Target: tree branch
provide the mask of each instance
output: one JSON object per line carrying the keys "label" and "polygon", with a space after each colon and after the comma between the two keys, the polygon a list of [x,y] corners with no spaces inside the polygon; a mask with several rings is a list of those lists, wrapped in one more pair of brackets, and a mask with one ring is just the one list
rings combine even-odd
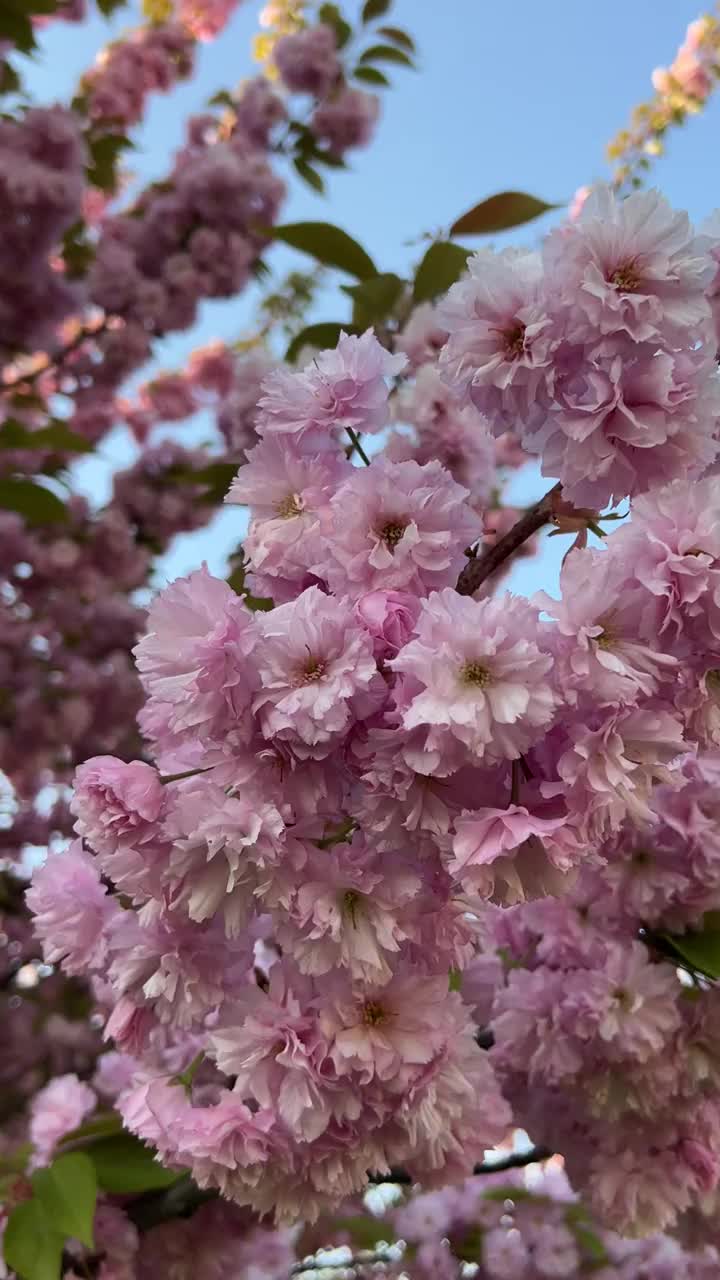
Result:
{"label": "tree branch", "polygon": [[101,336],[107,328],[107,319],[92,329],[80,328],[73,338],[62,348],[53,354],[46,353],[46,363],[24,374],[19,375],[8,381],[3,381],[0,376],[0,394],[4,394],[26,384],[32,383],[52,369],[59,371],[69,355],[75,352],[84,342]]}
{"label": "tree branch", "polygon": [[[473,1175],[478,1176],[520,1168],[549,1159],[554,1153],[551,1148],[539,1145],[522,1152],[513,1152],[496,1160],[487,1161],[476,1164],[473,1169]],[[370,1174],[368,1180],[370,1184],[393,1183],[406,1186],[414,1185],[417,1180],[404,1170],[400,1169],[392,1169],[389,1174]]]}
{"label": "tree branch", "polygon": [[482,1175],[506,1171],[517,1168],[524,1168],[531,1164],[541,1162],[550,1158],[554,1154],[553,1149],[545,1146],[540,1145],[531,1147],[528,1151],[510,1153],[508,1156],[499,1159],[484,1162],[474,1165],[473,1175]]}
{"label": "tree branch", "polygon": [[559,482],[533,506],[529,508],[510,530],[493,545],[489,547],[480,555],[470,559],[461,572],[457,584],[457,591],[463,595],[472,595],[486,579],[492,575],[516,550],[544,525],[552,519],[554,506],[561,493],[561,486]]}

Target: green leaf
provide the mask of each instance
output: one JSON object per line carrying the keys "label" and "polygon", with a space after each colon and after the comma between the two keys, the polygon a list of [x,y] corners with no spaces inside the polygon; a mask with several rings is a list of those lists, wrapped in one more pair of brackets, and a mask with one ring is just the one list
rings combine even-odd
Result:
{"label": "green leaf", "polygon": [[11,1212],[4,1234],[4,1257],[8,1267],[24,1280],[60,1280],[64,1235],[53,1230],[46,1218],[41,1205],[35,1199],[22,1202]]}
{"label": "green leaf", "polygon": [[365,63],[379,61],[383,61],[401,64],[413,68],[414,64],[410,56],[406,52],[391,45],[381,44],[372,46],[363,52],[360,58],[360,63]]}
{"label": "green leaf", "polygon": [[29,430],[21,423],[14,419],[7,419],[0,427],[0,449],[21,449],[34,450],[47,449],[65,452],[84,453],[91,452],[93,447],[83,436],[73,431],[62,421],[54,421],[53,425],[35,430]]}
{"label": "green leaf", "polygon": [[460,991],[462,983],[462,974],[460,970],[454,967],[449,970],[449,991]]}
{"label": "green leaf", "polygon": [[96,0],[97,7],[101,14],[106,17],[110,17],[115,11],[124,6],[127,0]]}
{"label": "green leaf", "polygon": [[86,170],[88,181],[100,190],[111,192],[115,189],[117,181],[117,166],[122,151],[133,146],[130,139],[124,135],[107,133],[88,140],[88,147],[90,162]]}
{"label": "green leaf", "polygon": [[67,1237],[78,1240],[89,1248],[94,1248],[93,1225],[97,1193],[97,1181],[94,1166],[86,1154],[79,1152],[59,1156],[48,1168],[39,1169],[33,1174],[32,1183],[35,1194],[53,1228]]}
{"label": "green leaf", "polygon": [[714,979],[720,978],[720,918],[717,913],[708,913],[704,916],[702,929],[689,931],[681,935],[662,933],[658,936],[671,947],[673,952],[693,970]]}
{"label": "green leaf", "polygon": [[416,272],[414,287],[414,298],[416,302],[428,301],[444,293],[458,280],[465,270],[467,259],[472,251],[448,241],[437,241],[429,247]]}
{"label": "green leaf", "polygon": [[322,177],[316,170],[301,157],[296,157],[293,162],[295,168],[298,174],[308,185],[321,194],[325,192],[325,185]]}
{"label": "green leaf", "polygon": [[208,106],[222,106],[230,108],[234,108],[236,104],[232,94],[227,90],[220,90],[208,99]]}
{"label": "green leaf", "polygon": [[86,238],[86,226],[82,220],[78,220],[67,229],[62,238],[62,255],[66,268],[66,274],[71,278],[83,277],[95,256],[95,248]]}
{"label": "green leaf", "polygon": [[377,274],[377,268],[362,246],[340,228],[325,222],[301,222],[271,228],[269,234],[275,239],[308,254],[324,265],[338,268],[359,279],[364,279]]}
{"label": "green leaf", "polygon": [[13,68],[9,62],[5,61],[0,64],[0,94],[6,94],[18,92],[21,88],[21,80],[17,71]]}
{"label": "green leaf", "polygon": [[363,329],[386,318],[392,311],[402,294],[405,282],[394,273],[382,273],[352,286],[342,286],[344,292],[352,298],[354,303],[353,314],[353,324]]}
{"label": "green leaf", "polygon": [[334,1229],[341,1232],[348,1232],[355,1245],[362,1248],[371,1249],[375,1248],[381,1241],[390,1242],[394,1239],[394,1234],[391,1224],[385,1218],[374,1218],[369,1215],[361,1215],[333,1219],[333,1225]]}
{"label": "green leaf", "polygon": [[414,53],[416,49],[415,43],[408,33],[398,27],[392,26],[384,26],[379,28],[377,33],[385,38],[395,42],[405,48],[411,53]]}
{"label": "green leaf", "polygon": [[188,483],[201,483],[207,485],[207,492],[204,496],[205,500],[211,502],[222,501],[237,473],[237,467],[234,463],[214,462],[203,468],[195,470],[190,469],[184,476]]}
{"label": "green leaf", "polygon": [[3,0],[0,4],[0,40],[6,40],[15,45],[18,50],[26,54],[32,52],[36,45],[32,23],[29,15],[32,9],[18,0]]}
{"label": "green leaf", "polygon": [[358,65],[353,72],[354,77],[360,81],[388,88],[391,84],[390,80],[377,68],[368,66]]}
{"label": "green leaf", "polygon": [[575,1225],[573,1229],[578,1244],[584,1253],[595,1263],[600,1264],[608,1262],[608,1254],[602,1241],[594,1232],[584,1225]]}
{"label": "green leaf", "polygon": [[491,196],[477,205],[457,219],[450,228],[450,234],[491,234],[525,224],[551,210],[561,207],[557,204],[550,204],[531,195],[521,192],[507,191]]}
{"label": "green leaf", "polygon": [[0,480],[0,509],[15,511],[23,516],[30,525],[37,525],[60,522],[68,517],[64,503],[52,491],[31,480],[18,477],[5,477]]}
{"label": "green leaf", "polygon": [[342,50],[352,35],[352,28],[344,19],[337,5],[326,3],[320,6],[318,13],[319,21],[332,27],[335,33],[337,47]]}
{"label": "green leaf", "polygon": [[357,333],[361,332],[356,326],[335,322],[321,322],[306,327],[293,338],[285,354],[285,360],[293,362],[302,348],[306,346],[312,347],[320,350],[333,347],[337,344],[341,332],[352,333]]}
{"label": "green leaf", "polygon": [[136,1194],[169,1186],[185,1175],[181,1171],[165,1169],[156,1159],[154,1151],[128,1133],[95,1142],[89,1147],[87,1153],[95,1168],[98,1184],[101,1189],[112,1194]]}
{"label": "green leaf", "polygon": [[274,600],[271,598],[257,597],[248,592],[243,596],[244,602],[248,609],[254,612],[258,611],[262,612],[271,611],[274,607]]}
{"label": "green leaf", "polygon": [[362,22],[367,23],[383,16],[391,7],[392,0],[365,0],[362,11]]}

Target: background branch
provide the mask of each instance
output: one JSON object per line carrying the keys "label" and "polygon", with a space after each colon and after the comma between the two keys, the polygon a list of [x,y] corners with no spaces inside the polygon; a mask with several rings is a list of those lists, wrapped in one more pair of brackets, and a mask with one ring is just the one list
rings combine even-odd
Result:
{"label": "background branch", "polygon": [[525,542],[544,525],[552,520],[554,506],[561,493],[561,486],[559,482],[533,506],[529,508],[510,530],[493,545],[488,548],[480,555],[470,559],[461,572],[457,584],[457,591],[463,595],[472,595],[486,579],[490,576]]}

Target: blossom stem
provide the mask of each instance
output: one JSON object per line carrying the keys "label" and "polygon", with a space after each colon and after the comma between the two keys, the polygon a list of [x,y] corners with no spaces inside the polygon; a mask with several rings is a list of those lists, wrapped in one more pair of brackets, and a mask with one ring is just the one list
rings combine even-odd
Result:
{"label": "blossom stem", "polygon": [[493,545],[486,549],[482,555],[470,559],[461,572],[457,584],[457,591],[463,595],[473,595],[482,583],[489,577],[521,546],[536,532],[552,519],[553,506],[561,492],[561,486],[559,482],[535,504],[526,511],[510,530]]}
{"label": "blossom stem", "polygon": [[520,801],[521,779],[521,769],[520,760],[513,760],[511,767],[511,786],[510,805],[519,805]]}
{"label": "blossom stem", "polygon": [[164,785],[209,772],[209,767],[207,768],[196,768],[170,775],[161,775],[159,780]]}
{"label": "blossom stem", "polygon": [[353,451],[357,451],[362,461],[368,466],[370,466],[370,461],[361,444],[358,434],[351,428],[347,427],[346,431],[352,443],[352,447],[348,452],[348,457],[351,457]]}

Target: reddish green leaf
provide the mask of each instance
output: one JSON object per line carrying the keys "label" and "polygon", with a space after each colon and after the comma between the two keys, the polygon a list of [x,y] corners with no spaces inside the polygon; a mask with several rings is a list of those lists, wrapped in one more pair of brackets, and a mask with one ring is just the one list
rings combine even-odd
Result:
{"label": "reddish green leaf", "polygon": [[493,195],[472,208],[453,223],[450,229],[450,234],[491,234],[522,225],[551,210],[561,207],[557,204],[550,204],[527,193],[508,191]]}

